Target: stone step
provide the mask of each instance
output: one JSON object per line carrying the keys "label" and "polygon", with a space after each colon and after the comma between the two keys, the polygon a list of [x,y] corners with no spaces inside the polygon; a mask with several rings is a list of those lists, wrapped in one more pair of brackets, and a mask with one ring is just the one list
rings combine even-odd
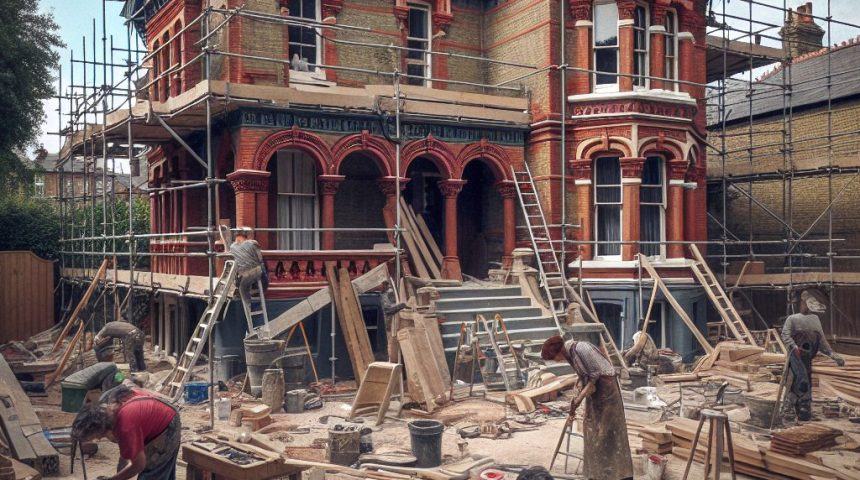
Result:
{"label": "stone step", "polygon": [[443,299],[435,302],[435,308],[437,312],[442,312],[472,309],[480,309],[510,307],[532,306],[530,298],[522,296],[509,296],[507,297],[488,297]]}
{"label": "stone step", "polygon": [[488,287],[484,288],[478,287],[445,287],[437,288],[441,300],[454,299],[485,298],[490,297],[503,297],[522,296],[521,288],[517,286],[510,286],[506,287]]}
{"label": "stone step", "polygon": [[542,316],[542,311],[539,307],[526,306],[521,307],[483,308],[475,308],[456,310],[451,310],[443,312],[437,312],[436,315],[440,322],[473,322],[476,314],[482,314],[485,318],[489,319],[493,317],[497,314],[501,314],[506,323],[515,318],[538,317]]}
{"label": "stone step", "polygon": [[[531,317],[511,318],[505,320],[505,325],[512,340],[516,340],[515,335],[536,328],[550,328],[555,329],[555,323],[552,317],[544,316],[533,316]],[[440,332],[443,336],[448,335],[453,335],[455,342],[460,330],[461,321],[449,321],[440,324]],[[467,325],[472,325],[474,321],[466,321]]]}
{"label": "stone step", "polygon": [[[554,324],[553,326],[532,328],[526,331],[513,332],[509,332],[512,342],[524,342],[531,346],[535,346],[540,347],[545,340],[550,337],[559,333]],[[453,359],[453,353],[455,352],[459,333],[443,335],[443,345],[446,353]]]}

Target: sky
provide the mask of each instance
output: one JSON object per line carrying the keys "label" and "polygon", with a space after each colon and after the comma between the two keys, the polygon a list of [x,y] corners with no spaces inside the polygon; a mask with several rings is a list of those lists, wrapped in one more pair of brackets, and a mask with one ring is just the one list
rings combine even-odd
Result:
{"label": "sky", "polygon": [[[87,58],[92,60],[93,19],[96,19],[96,52],[99,61],[103,61],[102,48],[102,12],[103,0],[40,0],[40,10],[52,13],[60,27],[60,33],[68,48],[60,51],[62,70],[62,83],[65,90],[71,79],[70,58],[73,50],[75,59],[82,59],[84,46],[82,37],[86,37]],[[778,28],[754,22],[750,26],[750,3],[743,0],[711,0],[713,11],[717,13],[717,20],[743,31],[751,30],[760,31],[766,36],[778,37]],[[813,0],[813,14],[826,18],[829,8],[832,19],[855,25],[860,24],[860,3],[856,0]],[[114,0],[104,1],[108,49],[110,49],[110,36],[114,36],[114,48],[127,48],[127,31],[123,18],[118,15],[124,3]],[[44,102],[45,120],[40,141],[50,153],[59,151],[60,141],[58,136],[49,134],[58,132],[59,126],[57,111],[58,103],[55,99]],[[758,22],[782,25],[783,11],[759,5],[752,5],[752,17]],[[860,35],[860,28],[833,23],[830,33],[831,43],[839,43]],[[753,0],[757,2],[779,7],[795,7],[805,2],[798,0],[768,0]],[[74,64],[75,83],[80,83],[83,77],[83,64]],[[122,64],[128,56],[125,52],[114,51],[113,63]],[[778,40],[763,38],[761,44],[780,48]],[[87,70],[87,83],[92,84],[92,65]],[[113,79],[118,82],[124,69],[118,68]],[[103,74],[99,66],[96,77],[101,85]],[[744,34],[732,31],[730,38],[736,38]],[[826,21],[816,20],[826,30]],[[68,112],[68,100],[63,105],[64,112]],[[723,19],[721,15],[724,5],[727,18]],[[733,19],[728,16],[743,17],[743,20]],[[824,43],[828,44],[828,36],[825,32]],[[110,59],[110,50],[106,54]]]}

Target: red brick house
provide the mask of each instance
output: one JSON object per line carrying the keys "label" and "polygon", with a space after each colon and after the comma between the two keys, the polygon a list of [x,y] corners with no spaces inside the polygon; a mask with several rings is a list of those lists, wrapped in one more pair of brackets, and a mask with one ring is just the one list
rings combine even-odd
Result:
{"label": "red brick house", "polygon": [[[271,299],[297,298],[324,284],[322,261],[336,259],[357,275],[393,255],[374,246],[391,240],[382,229],[393,226],[398,171],[404,200],[423,217],[444,254],[443,274],[450,279],[466,274],[483,278],[494,263],[506,264],[515,245],[529,245],[518,226],[512,171],[528,161],[550,224],[568,224],[567,261],[578,259],[569,273],[582,276],[606,322],[620,342],[632,332],[642,307],[634,258],[640,251],[652,258],[702,324],[705,306],[684,262],[685,247],[675,242],[705,239],[704,88],[706,46],[704,0],[567,0],[563,16],[557,4],[546,0],[224,0],[211,3],[211,14],[201,17],[206,2],[191,0],[127,1],[126,11],[152,54],[148,91],[136,108],[171,114],[171,126],[200,157],[211,153],[220,183],[216,213],[220,223],[257,228],[272,278]],[[150,124],[136,127],[135,140],[155,147],[148,156],[150,187],[166,187],[207,176],[203,166],[164,129]],[[206,190],[189,188],[151,194],[152,233],[184,232],[206,223]],[[401,163],[395,161],[392,79],[374,72],[402,71]],[[205,275],[205,260],[173,256],[153,259],[155,272]],[[671,315],[665,311],[657,342],[691,348],[680,324],[667,327]],[[152,251],[189,252],[205,250],[205,243],[188,238],[150,243]],[[561,151],[561,100],[559,65],[568,65],[564,155]],[[205,92],[212,92],[212,152],[206,152],[205,121],[200,118]],[[209,69],[199,42],[210,29]],[[566,58],[560,57],[560,25],[565,26]],[[562,192],[567,196],[567,219],[562,219]],[[399,54],[385,45],[412,48]],[[349,232],[326,230],[333,228],[368,229]]]}

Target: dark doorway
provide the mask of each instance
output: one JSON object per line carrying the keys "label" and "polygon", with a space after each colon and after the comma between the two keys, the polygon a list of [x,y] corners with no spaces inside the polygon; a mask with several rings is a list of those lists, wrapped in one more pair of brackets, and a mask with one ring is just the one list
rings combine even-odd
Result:
{"label": "dark doorway", "polygon": [[467,181],[458,197],[458,250],[462,273],[478,278],[486,278],[489,269],[500,263],[503,249],[503,223],[502,200],[495,186],[497,179],[485,162],[479,160],[470,162],[463,171],[463,179]]}
{"label": "dark doorway", "polygon": [[613,339],[616,345],[625,345],[625,339],[622,339],[623,305],[615,303],[608,303],[596,302],[594,304],[597,316],[606,327]]}
{"label": "dark doorway", "polygon": [[[381,176],[379,169],[371,159],[359,153],[355,153],[348,156],[341,164],[339,174],[346,176],[336,192],[334,214],[336,228],[386,228],[383,211],[386,200],[377,183]],[[336,232],[335,237],[335,249],[372,249],[374,244],[389,242],[385,232],[350,231],[352,232]]]}
{"label": "dark doorway", "polygon": [[407,184],[403,197],[408,205],[412,207],[416,215],[422,216],[439,248],[444,252],[444,200],[437,184],[443,178],[439,170],[430,159],[419,158],[411,162],[407,171],[407,177],[411,179]]}

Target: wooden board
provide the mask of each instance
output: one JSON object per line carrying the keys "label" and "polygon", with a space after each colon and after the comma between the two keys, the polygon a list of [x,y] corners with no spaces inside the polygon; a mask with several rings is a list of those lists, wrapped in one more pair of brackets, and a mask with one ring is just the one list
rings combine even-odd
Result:
{"label": "wooden board", "polygon": [[325,263],[326,276],[335,308],[337,316],[348,352],[356,382],[360,379],[364,369],[360,370],[362,363],[361,351],[357,347],[357,340],[352,324],[347,318],[348,313],[344,310],[343,299],[340,290],[340,286],[336,272],[336,262],[330,261]]}
{"label": "wooden board", "polygon": [[0,290],[0,315],[0,344],[27,338],[51,327],[55,323],[54,300],[54,261],[46,260],[38,257],[30,251],[0,251],[0,276],[3,286]]}
{"label": "wooden board", "polygon": [[547,384],[542,386],[510,393],[505,396],[508,403],[512,403],[516,406],[519,413],[527,413],[535,410],[536,407],[535,402],[537,398],[547,394],[560,391],[573,386],[578,380],[577,374],[568,374],[558,377]]}
{"label": "wooden board", "polygon": [[412,328],[403,328],[397,333],[407,377],[407,384],[410,396],[414,401],[425,404],[428,411],[433,411],[438,406],[445,401],[445,395],[447,391],[442,374],[436,367],[434,362],[427,361],[432,355],[426,330],[422,325]]}
{"label": "wooden board", "polygon": [[414,217],[419,230],[430,248],[430,250],[437,262],[437,263],[441,265],[444,257],[438,245],[428,227],[422,215],[416,214],[415,215],[413,210]]}
{"label": "wooden board", "polygon": [[77,324],[83,325],[83,321],[79,318],[82,311],[88,304],[100,281],[104,277],[109,261],[105,258],[93,278],[88,288],[83,295],[68,320],[66,324],[51,350],[51,353],[58,351],[69,332],[71,328]]}
{"label": "wooden board", "polygon": [[[444,351],[444,346],[438,321],[435,315],[428,315],[416,312],[413,314],[413,325],[423,327],[427,335],[429,351],[430,351],[436,368],[442,377],[444,386],[447,390],[450,386],[450,372],[448,366],[447,358]],[[406,314],[405,310],[400,313]]]}
{"label": "wooden board", "polygon": [[360,372],[356,379],[357,383],[360,383],[367,368],[374,360],[374,356],[359,299],[350,281],[349,273],[346,268],[342,267],[339,273],[339,283],[342,306],[353,333],[353,339],[355,343],[347,348],[354,348],[358,351],[359,366]]}
{"label": "wooden board", "polygon": [[[272,338],[288,333],[291,328],[316,312],[322,309],[331,303],[330,289],[327,287],[319,290],[281,314],[269,321],[268,326]],[[362,294],[380,285],[390,277],[386,264],[381,264],[351,282],[357,294]],[[253,333],[249,338],[256,338],[257,334]]]}

